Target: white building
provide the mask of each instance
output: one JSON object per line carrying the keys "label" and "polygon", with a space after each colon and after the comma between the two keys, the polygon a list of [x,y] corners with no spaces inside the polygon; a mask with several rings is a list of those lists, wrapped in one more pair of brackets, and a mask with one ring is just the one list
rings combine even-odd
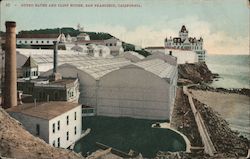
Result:
{"label": "white building", "polygon": [[[119,117],[120,116],[133,117],[133,118],[170,120],[175,97],[178,72],[177,74],[177,67],[164,62],[164,60],[156,59],[133,63],[123,58],[112,58],[114,59],[90,60],[91,61],[74,62],[65,64],[58,67],[58,71],[65,77],[78,77],[80,82],[80,94],[79,101],[81,104],[95,108],[96,115],[113,116]],[[43,75],[47,75],[51,73],[50,70]]]}
{"label": "white building", "polygon": [[165,47],[161,46],[152,46],[150,47],[146,47],[145,50],[152,54],[156,53],[157,52],[165,52]]}
{"label": "white building", "polygon": [[122,46],[122,41],[114,37],[111,38],[106,40],[104,40],[104,46],[105,44],[108,48],[109,47],[111,55],[113,56],[117,56],[122,53],[124,52],[124,50]]}
{"label": "white building", "polygon": [[39,46],[53,45],[53,41],[57,41],[64,42],[66,41],[66,38],[64,34],[63,33],[61,34],[27,34],[23,33],[25,34],[18,34],[16,40],[16,42],[17,46],[22,45]]}
{"label": "white building", "polygon": [[88,52],[87,54],[92,57],[108,57],[110,54],[110,49],[107,47],[103,45],[100,45],[90,44],[88,45],[87,46]]}
{"label": "white building", "polygon": [[[80,87],[80,92],[79,103],[94,108],[97,115],[116,116],[123,116],[146,119],[170,119],[175,97],[178,73],[176,66],[167,63],[163,60],[159,59],[150,59],[146,61],[141,61],[134,63],[124,57],[106,58],[92,57],[80,54],[58,50],[58,66],[57,71],[64,77],[76,77],[79,79]],[[40,53],[32,56],[33,59],[38,62],[39,69],[48,70],[41,76],[46,76],[51,75],[53,66],[52,61],[53,53],[50,54],[46,53]],[[30,53],[26,52],[26,56],[28,57]]]}
{"label": "white building", "polygon": [[144,60],[159,59],[161,59],[165,61],[165,62],[175,66],[177,65],[177,58],[174,56],[167,54],[165,54],[165,49],[163,52],[159,51],[153,51],[155,52],[151,55],[147,56]]}
{"label": "white building", "polygon": [[26,80],[33,79],[37,79],[39,75],[39,73],[38,66],[31,56],[27,59],[27,60],[22,67],[23,77]]}
{"label": "white building", "polygon": [[203,48],[203,40],[201,36],[199,39],[196,39],[196,37],[189,37],[188,35],[188,31],[185,26],[184,24],[179,32],[179,37],[176,37],[172,38],[173,37],[167,38],[166,36],[165,43],[165,48],[168,49],[186,50],[191,51],[195,51],[198,56],[198,60],[202,62],[205,61],[205,55],[206,51]]}
{"label": "white building", "polygon": [[86,33],[79,33],[81,34],[77,35],[76,39],[77,37],[77,41],[89,41],[90,40],[90,36]]}
{"label": "white building", "polygon": [[164,50],[166,51],[165,54],[173,54],[171,55],[177,58],[177,64],[193,63],[197,63],[199,61],[198,58],[197,53],[193,51],[183,50],[174,49],[176,50],[169,49]]}
{"label": "white building", "polygon": [[63,148],[67,148],[79,139],[81,135],[82,131],[82,116],[81,114],[82,110],[81,105],[75,103],[59,102],[48,102],[46,103],[38,103],[36,104],[32,103],[21,105],[7,109],[7,112],[14,118],[21,122],[24,127],[32,134],[42,139],[49,144],[58,147]]}

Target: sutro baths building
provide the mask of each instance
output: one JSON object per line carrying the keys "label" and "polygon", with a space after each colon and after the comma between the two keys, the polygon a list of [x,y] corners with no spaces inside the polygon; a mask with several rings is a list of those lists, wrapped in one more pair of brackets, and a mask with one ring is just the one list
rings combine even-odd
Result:
{"label": "sutro baths building", "polygon": [[[59,51],[58,58],[58,66],[57,71],[64,77],[78,77],[80,85],[80,93],[79,102],[85,106],[92,107],[95,115],[114,116],[119,117],[123,116],[136,118],[149,119],[155,119],[170,120],[176,92],[177,76],[177,66],[167,63],[163,60],[158,58],[147,59],[134,63],[124,57],[110,58],[99,58],[91,57],[73,52],[65,54]],[[42,73],[43,76],[47,76],[51,75],[52,62],[47,61],[53,57],[53,54],[44,54],[34,53],[32,56],[37,63],[41,70],[48,72]],[[28,58],[29,54],[25,53],[25,50],[21,50],[18,56],[24,56]]]}

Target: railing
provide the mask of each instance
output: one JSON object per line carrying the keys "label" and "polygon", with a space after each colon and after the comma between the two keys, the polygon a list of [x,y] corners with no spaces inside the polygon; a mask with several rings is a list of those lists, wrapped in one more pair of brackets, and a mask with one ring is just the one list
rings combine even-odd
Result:
{"label": "railing", "polygon": [[193,102],[192,96],[191,95],[188,91],[187,87],[185,86],[184,85],[183,90],[184,94],[188,96],[188,101],[189,99],[190,106],[194,115],[195,119],[198,129],[199,132],[202,140],[202,142],[204,146],[205,153],[210,154],[208,155],[213,156],[216,151],[211,139],[208,132],[206,128],[203,120],[200,114],[197,110]]}

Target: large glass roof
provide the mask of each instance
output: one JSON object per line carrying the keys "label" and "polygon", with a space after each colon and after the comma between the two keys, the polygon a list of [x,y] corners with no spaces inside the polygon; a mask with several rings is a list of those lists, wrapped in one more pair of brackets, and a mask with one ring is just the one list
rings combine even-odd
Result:
{"label": "large glass roof", "polygon": [[174,66],[167,63],[163,60],[159,59],[153,59],[151,60],[143,61],[136,63],[135,64],[135,65],[145,69],[146,70],[162,78],[169,78],[173,77],[174,74],[177,70],[178,69]]}
{"label": "large glass roof", "polygon": [[[121,68],[121,67],[129,65],[134,63],[129,60],[123,57],[110,58],[94,57],[87,56],[86,54],[77,53],[73,51],[63,50],[58,50],[58,66],[65,64],[69,64],[87,73],[97,80],[108,73]],[[135,65],[144,69],[162,78],[171,78],[174,74],[177,68],[169,64],[160,59],[151,59],[153,60],[141,61],[134,64]],[[27,57],[31,56],[37,63],[39,67],[39,70],[47,71],[53,67],[53,50],[42,50],[22,49],[18,49],[16,50]],[[40,66],[45,68],[40,69]]]}

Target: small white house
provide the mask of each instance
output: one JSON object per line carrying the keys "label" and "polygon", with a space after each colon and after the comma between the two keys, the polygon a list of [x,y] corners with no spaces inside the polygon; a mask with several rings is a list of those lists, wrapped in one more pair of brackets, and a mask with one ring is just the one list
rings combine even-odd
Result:
{"label": "small white house", "polygon": [[49,102],[45,103],[36,103],[38,104],[33,103],[25,104],[14,107],[7,109],[7,111],[11,116],[17,120],[22,123],[26,130],[27,130],[32,134],[42,139],[49,144],[55,146],[53,147],[67,148],[79,139],[80,139],[82,130],[82,113],[81,115],[82,110],[81,105],[76,103],[62,102]]}
{"label": "small white house", "polygon": [[122,46],[122,41],[114,37],[111,38],[106,40],[104,40],[104,45],[106,45],[110,50],[111,55],[116,56],[117,56],[122,53],[124,52],[124,50]]}
{"label": "small white house", "polygon": [[106,57],[110,55],[110,49],[107,47],[102,45],[90,44],[88,46],[87,44],[88,51],[88,55],[92,57]]}
{"label": "small white house", "polygon": [[90,36],[86,33],[79,33],[81,34],[77,35],[76,39],[77,37],[77,41],[89,41],[90,40]]}

